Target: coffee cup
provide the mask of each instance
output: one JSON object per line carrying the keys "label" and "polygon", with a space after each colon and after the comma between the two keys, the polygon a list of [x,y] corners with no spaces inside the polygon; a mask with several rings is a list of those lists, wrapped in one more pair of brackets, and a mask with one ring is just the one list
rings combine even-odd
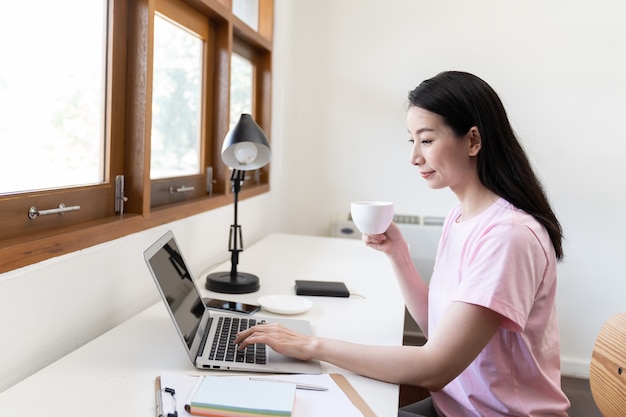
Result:
{"label": "coffee cup", "polygon": [[394,211],[394,205],[392,202],[380,201],[360,201],[351,203],[351,217],[353,222],[360,231],[365,234],[382,234],[387,230],[393,219]]}

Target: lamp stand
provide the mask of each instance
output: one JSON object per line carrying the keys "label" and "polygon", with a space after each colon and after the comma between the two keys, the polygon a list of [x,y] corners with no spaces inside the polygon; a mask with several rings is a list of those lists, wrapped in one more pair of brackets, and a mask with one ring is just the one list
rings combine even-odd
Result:
{"label": "lamp stand", "polygon": [[233,169],[231,175],[232,188],[234,195],[234,223],[230,226],[229,247],[231,254],[231,272],[218,272],[207,275],[205,286],[208,290],[221,293],[239,294],[255,292],[259,290],[260,286],[258,277],[252,274],[237,271],[237,267],[239,258],[239,253],[243,251],[242,229],[238,222],[238,197],[241,186],[245,178],[245,171]]}

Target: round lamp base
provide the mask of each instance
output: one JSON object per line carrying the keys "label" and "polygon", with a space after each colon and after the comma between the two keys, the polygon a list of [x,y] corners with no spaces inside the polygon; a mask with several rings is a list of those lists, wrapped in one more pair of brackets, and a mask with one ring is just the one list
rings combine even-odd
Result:
{"label": "round lamp base", "polygon": [[208,275],[206,279],[205,288],[214,292],[234,294],[241,294],[255,292],[259,290],[260,288],[259,278],[253,274],[238,272],[236,278],[233,280],[230,272],[216,272]]}

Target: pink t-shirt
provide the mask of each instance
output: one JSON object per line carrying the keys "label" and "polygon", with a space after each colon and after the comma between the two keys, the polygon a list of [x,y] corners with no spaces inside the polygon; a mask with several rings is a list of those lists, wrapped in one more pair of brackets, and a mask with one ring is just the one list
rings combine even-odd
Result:
{"label": "pink t-shirt", "polygon": [[454,207],[446,218],[429,291],[429,328],[431,333],[452,302],[457,301],[483,306],[503,315],[506,320],[496,334],[474,361],[441,391],[432,394],[435,405],[440,415],[448,417],[477,416],[567,416],[569,401],[560,388],[560,358],[559,331],[555,306],[556,280],[556,256],[547,232],[533,217],[513,206],[504,199],[500,199],[477,217],[459,223],[455,221],[461,213],[460,206]]}

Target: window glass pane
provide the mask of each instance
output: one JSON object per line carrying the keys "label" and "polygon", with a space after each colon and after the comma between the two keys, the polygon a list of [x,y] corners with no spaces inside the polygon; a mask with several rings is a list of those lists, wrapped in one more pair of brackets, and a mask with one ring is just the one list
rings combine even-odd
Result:
{"label": "window glass pane", "polygon": [[27,2],[15,1],[6,6],[0,16],[0,129],[0,194],[33,190],[99,183],[104,180],[104,106],[106,41],[106,1],[62,0],[33,0]]}
{"label": "window glass pane", "polygon": [[233,13],[243,21],[249,26],[256,31],[258,30],[258,17],[259,13],[258,6],[259,8],[258,0],[232,0],[232,7]]}
{"label": "window glass pane", "polygon": [[200,172],[201,150],[201,115],[202,63],[203,41],[192,33],[159,16],[155,16],[152,117],[151,152],[151,178],[154,179],[196,174]]}
{"label": "window glass pane", "polygon": [[231,61],[231,87],[230,110],[230,128],[232,128],[239,119],[240,115],[244,113],[252,114],[253,84],[253,80],[254,68],[252,62],[241,56],[233,53]]}

